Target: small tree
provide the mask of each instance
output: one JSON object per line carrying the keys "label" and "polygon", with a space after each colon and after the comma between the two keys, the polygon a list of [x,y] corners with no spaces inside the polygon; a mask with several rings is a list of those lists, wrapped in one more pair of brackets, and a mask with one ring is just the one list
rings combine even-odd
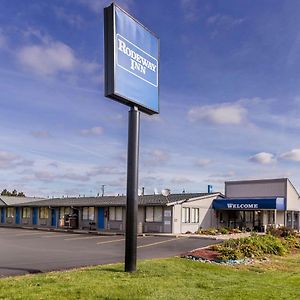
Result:
{"label": "small tree", "polygon": [[17,196],[18,194],[17,190],[15,189],[14,189],[11,194],[11,196]]}

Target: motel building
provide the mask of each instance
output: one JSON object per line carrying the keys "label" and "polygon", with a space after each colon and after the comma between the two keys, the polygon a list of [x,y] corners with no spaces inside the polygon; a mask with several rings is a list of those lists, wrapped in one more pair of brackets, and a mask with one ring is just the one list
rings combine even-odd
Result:
{"label": "motel building", "polygon": [[268,227],[272,226],[276,227],[281,226],[285,226],[299,230],[300,228],[299,218],[300,204],[300,198],[299,194],[288,178],[280,179],[257,180],[239,181],[233,181],[225,182],[225,198],[214,200],[213,205],[216,215],[217,227],[225,227],[247,229],[261,231],[265,231]]}
{"label": "motel building", "polygon": [[[280,179],[253,180],[243,181],[231,181],[225,182],[225,194],[214,192],[209,188],[207,193],[191,193],[171,194],[167,196],[159,195],[139,195],[138,222],[138,233],[194,233],[199,229],[227,227],[261,231],[265,231],[268,227],[286,226],[299,230],[300,226],[299,220],[300,202],[299,194],[287,177]],[[0,196],[0,226],[11,227],[39,228],[73,230],[84,230],[94,232],[108,232],[121,233],[125,232],[126,196],[83,197],[75,198],[61,198],[49,199],[22,197],[8,197]]]}

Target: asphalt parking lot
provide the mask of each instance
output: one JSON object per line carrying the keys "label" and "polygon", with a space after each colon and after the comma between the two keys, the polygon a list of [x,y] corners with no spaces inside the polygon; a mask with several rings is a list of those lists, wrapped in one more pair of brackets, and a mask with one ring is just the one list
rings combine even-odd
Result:
{"label": "asphalt parking lot", "polygon": [[[55,232],[10,228],[0,228],[0,277],[22,274],[31,274],[91,265],[115,263],[124,261],[124,250],[125,240],[123,235],[109,236]],[[178,238],[174,237],[150,236],[138,236],[138,259],[159,258],[175,256],[190,250],[216,243],[216,241],[207,239],[182,237]]]}

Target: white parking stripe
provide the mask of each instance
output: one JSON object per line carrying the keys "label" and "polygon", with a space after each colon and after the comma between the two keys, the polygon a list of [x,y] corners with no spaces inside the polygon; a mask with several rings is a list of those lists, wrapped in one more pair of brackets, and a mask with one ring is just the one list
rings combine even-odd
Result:
{"label": "white parking stripe", "polygon": [[139,246],[136,248],[143,248],[152,246],[165,243],[181,239],[179,238],[172,238],[174,239],[164,240],[166,241],[161,241],[149,244]]}
{"label": "white parking stripe", "polygon": [[97,245],[104,244],[112,243],[115,242],[124,241],[125,239],[124,238],[122,239],[115,240],[100,242],[98,242]]}
{"label": "white parking stripe", "polygon": [[40,236],[43,238],[54,238],[63,237],[67,237],[68,236],[69,237],[75,235],[73,234],[57,234],[55,235],[50,235]]}
{"label": "white parking stripe", "polygon": [[[124,238],[122,239],[114,240],[99,242],[95,244],[99,244],[97,245],[101,244],[104,244],[116,242],[123,241],[126,239]],[[140,236],[136,238],[140,239],[143,238],[144,238],[144,239],[149,237],[151,236]]]}
{"label": "white parking stripe", "polygon": [[27,232],[23,233],[15,234],[14,236],[18,237],[19,236],[25,236],[38,235],[42,235],[46,233],[44,232],[34,232],[28,233],[30,232]]}
{"label": "white parking stripe", "polygon": [[64,239],[66,241],[80,240],[93,239],[103,238],[105,236],[87,236],[89,237],[84,236],[86,237],[75,237]]}

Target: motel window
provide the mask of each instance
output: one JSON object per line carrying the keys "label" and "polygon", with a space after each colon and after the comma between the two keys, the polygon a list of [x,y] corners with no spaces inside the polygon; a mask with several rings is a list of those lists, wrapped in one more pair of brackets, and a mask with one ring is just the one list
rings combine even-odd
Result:
{"label": "motel window", "polygon": [[63,219],[65,215],[69,215],[71,212],[71,208],[69,207],[61,207],[59,211],[59,218],[62,219]]}
{"label": "motel window", "polygon": [[28,218],[32,217],[31,216],[31,209],[28,207],[24,207],[22,210],[22,217],[23,219]]}
{"label": "motel window", "polygon": [[162,207],[146,207],[146,222],[162,222],[163,216],[163,211]]}
{"label": "motel window", "polygon": [[275,211],[268,211],[268,224],[274,224],[275,222]]}
{"label": "motel window", "polygon": [[109,220],[112,221],[122,221],[123,219],[123,211],[122,207],[109,207]]}
{"label": "motel window", "polygon": [[190,208],[182,208],[182,222],[185,223],[190,223]]}
{"label": "motel window", "polygon": [[82,217],[83,215],[83,220],[87,220],[92,221],[94,220],[95,214],[94,215],[95,208],[93,207],[83,207],[83,212]]}
{"label": "motel window", "polygon": [[8,207],[6,211],[6,214],[7,218],[13,218],[14,216],[14,208],[12,207]]}
{"label": "motel window", "polygon": [[88,207],[83,207],[83,220],[88,220],[88,211],[89,213]]}
{"label": "motel window", "polygon": [[182,222],[185,223],[199,223],[199,208],[193,208],[183,207],[182,210]]}
{"label": "motel window", "polygon": [[95,217],[95,212],[94,214],[95,208],[93,207],[89,207],[89,220],[92,221],[93,221]]}
{"label": "motel window", "polygon": [[49,216],[49,211],[48,207],[41,207],[39,213],[39,218],[42,219],[47,219]]}
{"label": "motel window", "polygon": [[190,217],[191,223],[199,223],[199,208],[191,208],[190,212],[191,214],[191,219]]}

